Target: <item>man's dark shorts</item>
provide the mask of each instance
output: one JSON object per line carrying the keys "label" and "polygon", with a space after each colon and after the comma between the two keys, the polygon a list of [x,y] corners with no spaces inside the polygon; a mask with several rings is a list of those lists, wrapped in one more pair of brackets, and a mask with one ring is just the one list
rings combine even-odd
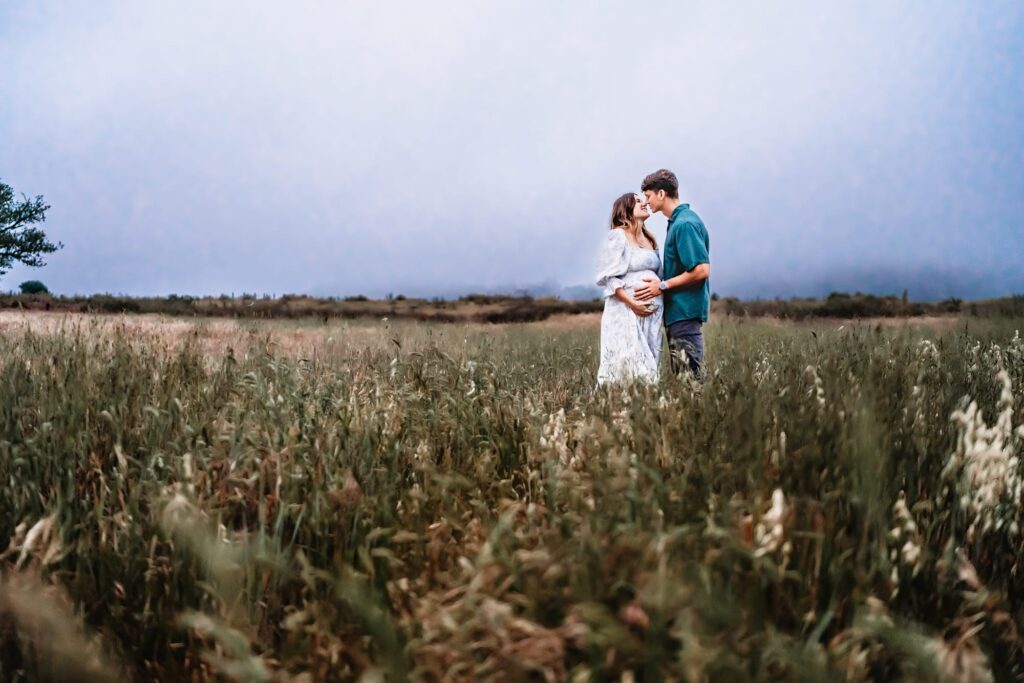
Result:
{"label": "man's dark shorts", "polygon": [[703,378],[702,368],[704,353],[704,346],[702,330],[702,322],[698,319],[693,319],[673,322],[667,326],[670,355],[670,360],[672,372],[677,375],[684,370],[689,370],[699,379]]}

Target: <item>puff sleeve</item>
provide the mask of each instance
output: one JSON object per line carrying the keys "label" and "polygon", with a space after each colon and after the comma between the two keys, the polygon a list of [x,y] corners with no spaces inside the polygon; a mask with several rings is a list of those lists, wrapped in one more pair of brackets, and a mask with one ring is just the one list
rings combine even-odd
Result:
{"label": "puff sleeve", "polygon": [[628,272],[629,259],[627,238],[621,229],[611,229],[602,248],[598,261],[596,285],[604,287],[604,298],[613,296],[618,288],[623,287],[622,277]]}

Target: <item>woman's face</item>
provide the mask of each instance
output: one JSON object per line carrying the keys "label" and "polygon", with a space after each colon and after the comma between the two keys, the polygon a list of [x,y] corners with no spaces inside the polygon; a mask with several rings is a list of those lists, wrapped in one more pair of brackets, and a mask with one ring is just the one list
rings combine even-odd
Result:
{"label": "woman's face", "polygon": [[636,195],[636,202],[634,206],[633,213],[633,218],[643,221],[650,217],[650,213],[647,206],[645,197],[642,195]]}

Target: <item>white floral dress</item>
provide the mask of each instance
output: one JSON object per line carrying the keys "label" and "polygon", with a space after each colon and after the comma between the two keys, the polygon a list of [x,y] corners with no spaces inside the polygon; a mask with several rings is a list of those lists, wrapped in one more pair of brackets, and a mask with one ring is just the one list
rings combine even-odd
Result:
{"label": "white floral dress", "polygon": [[663,267],[658,249],[645,249],[631,245],[622,229],[611,229],[601,252],[596,283],[604,288],[604,309],[601,325],[601,355],[597,380],[598,384],[636,380],[656,382],[659,376],[662,341],[663,298],[659,296],[648,302],[655,311],[651,316],[639,317],[625,304],[614,296],[616,289],[622,286],[631,296],[635,286],[642,284],[645,277],[659,278]]}

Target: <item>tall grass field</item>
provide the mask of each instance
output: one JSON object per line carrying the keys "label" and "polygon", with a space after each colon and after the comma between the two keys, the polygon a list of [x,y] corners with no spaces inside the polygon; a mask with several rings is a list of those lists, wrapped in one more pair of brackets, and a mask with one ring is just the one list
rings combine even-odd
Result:
{"label": "tall grass field", "polygon": [[0,680],[9,681],[1015,681],[1024,680],[1024,464],[1024,344],[1022,319],[944,319],[932,324],[716,320],[707,329],[708,379],[702,386],[671,376],[655,387],[595,388],[599,332],[592,316],[523,325],[319,321],[243,322],[6,313],[0,319],[0,600]]}

